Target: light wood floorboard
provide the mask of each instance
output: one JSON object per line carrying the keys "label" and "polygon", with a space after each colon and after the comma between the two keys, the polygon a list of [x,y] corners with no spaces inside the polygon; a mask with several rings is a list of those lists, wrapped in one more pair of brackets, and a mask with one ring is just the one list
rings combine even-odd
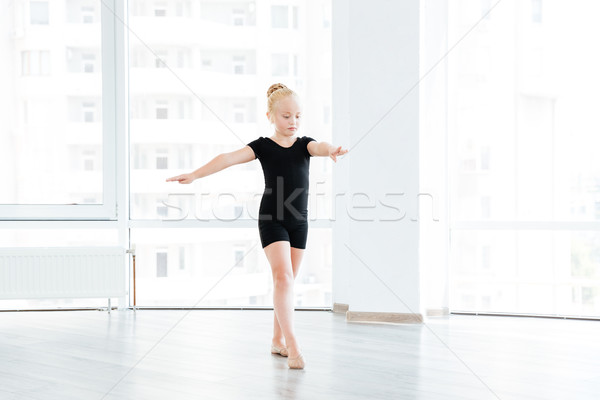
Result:
{"label": "light wood floorboard", "polygon": [[289,370],[286,358],[270,354],[273,310],[126,310],[118,311],[0,312],[0,399],[22,400],[211,399],[377,399],[478,400],[493,399],[512,400],[597,399],[600,392],[600,322],[533,318],[454,315],[426,318],[424,324],[375,324],[346,322],[344,315],[325,311],[295,311],[295,326],[307,364],[305,370]]}

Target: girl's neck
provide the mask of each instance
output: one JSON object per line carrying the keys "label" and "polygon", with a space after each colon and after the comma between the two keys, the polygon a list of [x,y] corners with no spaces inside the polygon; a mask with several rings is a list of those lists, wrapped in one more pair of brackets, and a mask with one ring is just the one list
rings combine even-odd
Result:
{"label": "girl's neck", "polygon": [[296,139],[296,135],[291,136],[287,136],[274,132],[273,136],[270,138],[272,139],[285,144],[292,144]]}

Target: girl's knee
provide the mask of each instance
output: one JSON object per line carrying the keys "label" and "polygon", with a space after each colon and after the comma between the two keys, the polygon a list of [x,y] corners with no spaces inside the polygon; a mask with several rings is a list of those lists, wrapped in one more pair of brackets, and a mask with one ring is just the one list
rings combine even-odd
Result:
{"label": "girl's knee", "polygon": [[294,281],[294,277],[292,272],[291,267],[289,269],[278,271],[274,271],[273,276],[274,285],[278,286],[292,286]]}

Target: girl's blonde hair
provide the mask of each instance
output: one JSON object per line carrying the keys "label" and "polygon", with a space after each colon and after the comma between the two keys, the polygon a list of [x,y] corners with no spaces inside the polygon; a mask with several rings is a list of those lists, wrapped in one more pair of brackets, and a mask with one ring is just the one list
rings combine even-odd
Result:
{"label": "girl's blonde hair", "polygon": [[290,95],[297,96],[297,94],[282,83],[275,83],[268,88],[267,95],[268,100],[267,104],[267,108],[270,116],[271,123],[275,120],[273,114],[274,114],[275,104],[279,101]]}

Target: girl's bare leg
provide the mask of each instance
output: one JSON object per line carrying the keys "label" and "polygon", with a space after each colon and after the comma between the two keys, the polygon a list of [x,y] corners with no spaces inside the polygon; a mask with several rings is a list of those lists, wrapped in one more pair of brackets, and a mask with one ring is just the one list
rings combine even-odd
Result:
{"label": "girl's bare leg", "polygon": [[[299,268],[301,264],[304,252],[304,249],[302,249],[291,247],[290,250],[291,259],[294,281],[298,274]],[[276,314],[274,311],[274,332],[272,342],[275,346],[280,347],[285,347],[285,339],[280,325]]]}
{"label": "girl's bare leg", "polygon": [[294,333],[293,325],[294,299],[293,292],[294,276],[292,266],[290,244],[288,241],[278,241],[270,244],[263,249],[271,266],[273,276],[274,288],[274,310],[286,343],[289,357],[293,358],[298,356],[300,351],[299,346]]}

